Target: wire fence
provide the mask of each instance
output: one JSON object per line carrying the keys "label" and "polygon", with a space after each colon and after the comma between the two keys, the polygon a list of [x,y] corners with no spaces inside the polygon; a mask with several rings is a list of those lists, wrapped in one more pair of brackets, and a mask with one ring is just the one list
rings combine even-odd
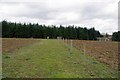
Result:
{"label": "wire fence", "polygon": [[106,64],[110,66],[114,69],[118,69],[118,42],[105,42],[101,41],[103,42],[99,41],[92,41],[78,40],[64,40],[65,44],[67,44],[71,47],[69,47],[70,51],[71,54],[72,50],[72,47],[74,47],[78,49],[84,53],[85,56],[86,54],[94,57],[102,63]]}

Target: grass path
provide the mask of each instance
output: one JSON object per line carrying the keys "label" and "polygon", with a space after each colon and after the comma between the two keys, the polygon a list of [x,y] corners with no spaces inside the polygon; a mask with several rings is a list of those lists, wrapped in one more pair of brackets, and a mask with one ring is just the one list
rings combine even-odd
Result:
{"label": "grass path", "polygon": [[116,71],[113,70],[107,66],[99,62],[95,59],[87,55],[85,55],[81,52],[78,50],[74,48],[72,49],[72,53],[69,53],[68,49],[69,45],[65,45],[62,41],[54,40],[40,40],[40,42],[35,43],[31,45],[23,47],[18,50],[17,50],[12,53],[3,53],[3,77],[20,78],[20,77],[39,78],[95,78],[108,78],[117,77],[117,75]]}

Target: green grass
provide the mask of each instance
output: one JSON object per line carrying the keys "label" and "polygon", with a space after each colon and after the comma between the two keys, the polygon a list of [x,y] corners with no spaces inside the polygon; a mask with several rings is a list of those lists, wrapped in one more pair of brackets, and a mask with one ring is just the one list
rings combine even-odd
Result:
{"label": "green grass", "polygon": [[94,58],[87,55],[87,54],[85,55],[80,51],[74,48],[72,49],[72,53],[69,52],[69,45],[65,45],[62,41],[54,40],[47,40],[43,39],[45,40],[40,40],[39,42],[32,44],[28,46],[23,47],[18,50],[17,50],[12,53],[3,53],[3,77],[18,78],[24,77],[33,78],[113,78],[117,77],[117,72],[106,65],[102,63],[101,63]]}

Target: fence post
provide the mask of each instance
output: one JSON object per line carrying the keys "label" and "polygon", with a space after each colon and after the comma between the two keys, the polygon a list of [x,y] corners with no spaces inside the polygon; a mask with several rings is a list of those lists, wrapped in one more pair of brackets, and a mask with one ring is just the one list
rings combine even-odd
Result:
{"label": "fence post", "polygon": [[86,52],[86,47],[85,49],[86,45],[85,43],[83,44],[84,50],[84,56]]}
{"label": "fence post", "polygon": [[84,65],[86,65],[86,60],[87,62],[86,58],[86,54],[85,56],[86,52],[86,43],[84,41],[83,45],[83,49],[84,55],[83,53],[84,58],[84,62],[85,60]]}
{"label": "fence post", "polygon": [[72,53],[72,40],[70,40],[70,53]]}

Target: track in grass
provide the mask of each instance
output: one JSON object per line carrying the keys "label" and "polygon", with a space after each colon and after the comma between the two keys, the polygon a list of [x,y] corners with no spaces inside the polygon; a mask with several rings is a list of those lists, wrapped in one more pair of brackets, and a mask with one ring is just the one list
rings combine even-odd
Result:
{"label": "track in grass", "polygon": [[72,49],[72,53],[69,52],[69,45],[65,45],[64,42],[63,42],[59,40],[49,40],[43,39],[45,40],[40,40],[39,42],[20,48],[20,49],[13,52],[11,53],[13,54],[5,53],[3,55],[3,77],[7,77],[18,78],[22,77],[35,78],[108,78],[117,77],[117,72],[106,65],[102,63],[101,63],[94,58],[90,57],[91,56],[86,55],[78,50],[74,48]]}

